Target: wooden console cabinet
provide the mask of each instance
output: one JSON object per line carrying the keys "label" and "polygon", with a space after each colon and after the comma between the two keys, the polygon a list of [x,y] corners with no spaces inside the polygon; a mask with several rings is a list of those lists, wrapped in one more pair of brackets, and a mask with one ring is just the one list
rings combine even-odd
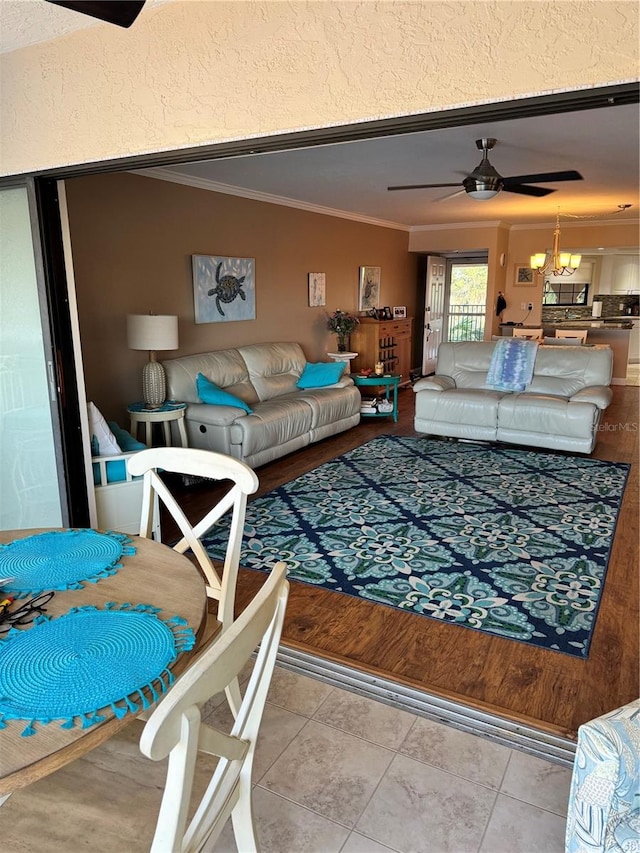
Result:
{"label": "wooden console cabinet", "polygon": [[352,362],[352,372],[358,372],[363,369],[372,368],[378,360],[384,364],[385,373],[401,374],[401,384],[409,383],[412,355],[412,338],[413,318],[386,320],[377,320],[364,316],[350,336],[350,348],[359,354]]}

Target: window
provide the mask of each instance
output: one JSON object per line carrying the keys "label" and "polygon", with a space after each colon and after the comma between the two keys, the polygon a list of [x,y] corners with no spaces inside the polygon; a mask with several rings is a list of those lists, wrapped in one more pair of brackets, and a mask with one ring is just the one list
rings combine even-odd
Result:
{"label": "window", "polygon": [[587,305],[589,285],[588,283],[570,280],[564,281],[551,281],[547,279],[544,283],[543,300],[543,305],[557,305],[561,306],[576,305]]}

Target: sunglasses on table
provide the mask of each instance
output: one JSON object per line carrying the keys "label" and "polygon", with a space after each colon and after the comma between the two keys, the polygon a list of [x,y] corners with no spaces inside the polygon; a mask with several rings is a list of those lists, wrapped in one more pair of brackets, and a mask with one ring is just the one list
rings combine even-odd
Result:
{"label": "sunglasses on table", "polygon": [[0,603],[0,633],[6,632],[12,627],[19,627],[27,625],[34,621],[37,616],[45,612],[46,606],[54,595],[54,591],[46,591],[23,603],[18,607],[12,607],[16,602],[9,597],[5,597]]}

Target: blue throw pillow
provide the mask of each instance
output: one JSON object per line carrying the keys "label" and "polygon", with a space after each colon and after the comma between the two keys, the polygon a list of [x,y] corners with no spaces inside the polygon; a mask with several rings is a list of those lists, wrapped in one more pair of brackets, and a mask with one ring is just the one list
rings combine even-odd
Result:
{"label": "blue throw pillow", "polygon": [[243,400],[219,387],[209,380],[203,374],[198,373],[196,384],[197,392],[200,399],[204,404],[225,405],[240,408],[251,414],[253,410]]}
{"label": "blue throw pillow", "polygon": [[123,453],[127,453],[139,450],[146,449],[147,445],[137,439],[127,431],[119,426],[116,422],[109,421],[108,424],[114,435]]}
{"label": "blue throw pillow", "polygon": [[320,363],[307,363],[300,378],[296,384],[299,389],[305,389],[318,388],[336,384],[341,377],[346,367],[346,362],[322,362]]}

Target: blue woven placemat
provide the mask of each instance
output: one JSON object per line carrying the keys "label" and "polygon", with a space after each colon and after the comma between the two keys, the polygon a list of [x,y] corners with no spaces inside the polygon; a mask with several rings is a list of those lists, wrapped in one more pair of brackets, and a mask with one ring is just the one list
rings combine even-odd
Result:
{"label": "blue woven placemat", "polygon": [[2,590],[18,599],[47,590],[79,589],[83,587],[85,582],[96,582],[117,572],[123,565],[119,562],[121,557],[136,554],[130,538],[123,534],[112,532],[101,533],[90,529],[71,529],[65,530],[49,531],[19,539],[0,547],[0,576],[12,579],[2,584]]}
{"label": "blue woven placemat", "polygon": [[103,721],[105,717],[97,712],[109,707],[117,718],[148,708],[150,703],[142,691],[147,687],[154,702],[175,680],[168,667],[178,654],[194,647],[195,635],[183,618],[176,616],[164,620],[159,617],[160,609],[153,606],[109,603],[104,610],[90,606],[74,608],[56,619],[41,615],[30,630],[11,629],[6,639],[0,641],[0,728],[5,728],[7,720],[24,720],[28,723],[21,736],[35,735],[35,722],[46,724],[60,719],[62,728],[87,727]]}

